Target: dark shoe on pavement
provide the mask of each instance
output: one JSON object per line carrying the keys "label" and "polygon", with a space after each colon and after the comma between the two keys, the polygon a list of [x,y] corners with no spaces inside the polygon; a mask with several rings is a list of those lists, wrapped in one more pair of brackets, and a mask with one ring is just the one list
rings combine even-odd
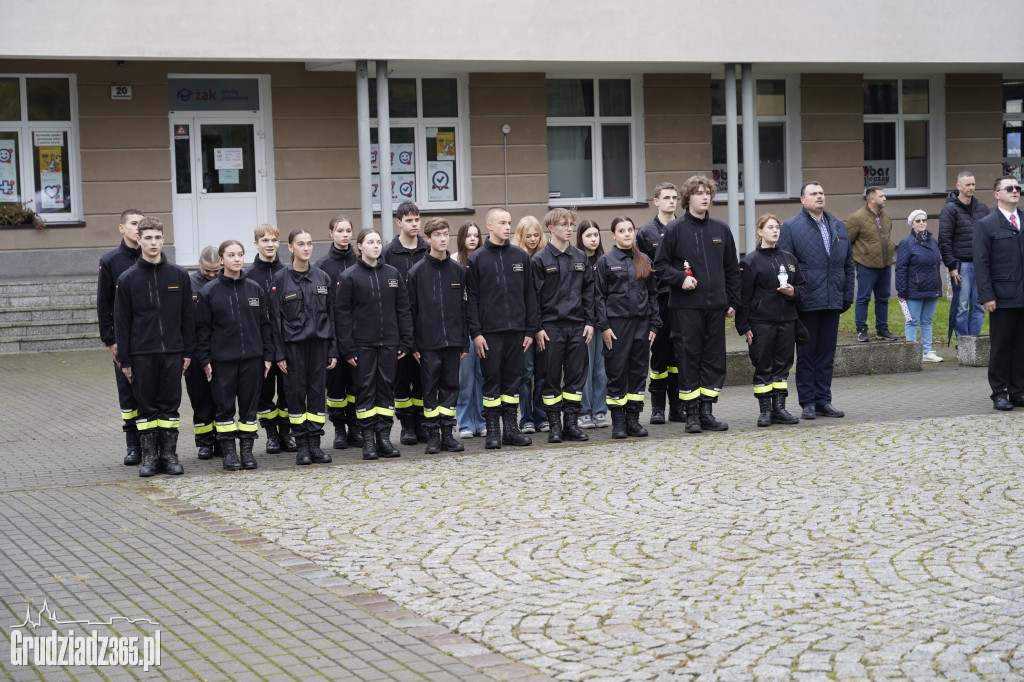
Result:
{"label": "dark shoe on pavement", "polygon": [[890,340],[896,340],[897,338],[890,330],[886,329],[879,331],[877,331],[876,336],[881,339]]}
{"label": "dark shoe on pavement", "polygon": [[814,405],[808,405],[803,408],[800,417],[803,420],[812,420],[817,418],[816,409]]}
{"label": "dark shoe on pavement", "polygon": [[816,415],[836,418],[841,418],[845,416],[844,412],[835,408],[829,403],[818,405],[815,408]]}
{"label": "dark shoe on pavement", "polygon": [[994,409],[1002,411],[1010,411],[1014,409],[1014,404],[1006,397],[1000,396],[993,401],[993,405]]}
{"label": "dark shoe on pavement", "polygon": [[857,337],[859,342],[869,342],[870,340],[868,333],[865,329],[864,331],[858,331]]}
{"label": "dark shoe on pavement", "polygon": [[1010,400],[1011,404],[1016,407],[1024,407],[1024,393],[1015,397],[1011,395]]}

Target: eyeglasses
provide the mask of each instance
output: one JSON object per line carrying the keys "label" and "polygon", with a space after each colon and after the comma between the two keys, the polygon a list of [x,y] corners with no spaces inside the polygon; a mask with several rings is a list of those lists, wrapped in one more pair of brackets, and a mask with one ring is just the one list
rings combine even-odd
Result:
{"label": "eyeglasses", "polygon": [[1021,193],[1021,187],[1017,185],[1012,185],[1010,186],[1005,186],[1000,190],[1010,193]]}

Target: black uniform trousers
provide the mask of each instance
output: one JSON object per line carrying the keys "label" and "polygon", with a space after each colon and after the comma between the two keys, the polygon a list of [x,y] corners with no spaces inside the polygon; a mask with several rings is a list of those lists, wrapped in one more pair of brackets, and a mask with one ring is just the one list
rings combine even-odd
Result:
{"label": "black uniform trousers", "polygon": [[351,367],[346,361],[339,359],[338,363],[334,369],[327,371],[326,382],[326,393],[327,415],[334,426],[338,427],[352,422],[354,414],[353,409],[355,398],[353,393]]}
{"label": "black uniform trousers", "polygon": [[796,321],[774,323],[750,322],[753,338],[748,350],[749,356],[754,368],[753,382],[755,394],[775,392],[784,396],[788,395],[788,376],[794,360]]}
{"label": "black uniform trousers", "polygon": [[1014,400],[1024,399],[1024,308],[1004,308],[997,305],[996,310],[990,313],[990,334],[991,348],[988,375],[993,400],[1000,397],[1008,397]]}
{"label": "black uniform trousers", "polygon": [[[484,358],[480,358],[481,374],[483,379],[482,390],[484,413],[489,414],[488,410],[500,410],[504,403],[518,406],[523,370],[523,342],[526,335],[523,331],[490,332],[484,335],[488,348]],[[470,352],[476,352],[474,347]]]}
{"label": "black uniform trousers", "polygon": [[[262,358],[252,358],[244,360],[220,362],[211,361],[212,375],[210,387],[216,408],[216,430],[218,440],[229,440],[235,438],[253,440],[257,439],[257,407],[263,378],[264,364]],[[236,399],[238,407],[238,422],[235,422],[235,409]]]}
{"label": "black uniform trousers", "polygon": [[178,353],[132,355],[132,368],[133,374],[132,385],[138,406],[137,428],[141,432],[157,429],[177,430],[179,425],[179,411],[181,396],[183,353]]}
{"label": "black uniform trousers", "polygon": [[549,337],[545,344],[545,350],[536,352],[543,360],[542,400],[546,408],[561,410],[571,414],[578,414],[581,410],[582,391],[586,383],[589,367],[589,358],[583,332],[584,324],[568,326],[550,326],[543,328]]}
{"label": "black uniform trousers", "polygon": [[135,397],[132,384],[124,375],[117,363],[113,362],[114,367],[120,412],[123,423],[122,427],[124,432],[136,431],[136,418],[138,414],[138,403]]}
{"label": "black uniform trousers", "polygon": [[421,414],[423,407],[423,392],[420,373],[420,367],[413,355],[409,354],[397,361],[395,384],[395,405],[400,418],[404,416],[415,417]]}
{"label": "black uniform trousers", "polygon": [[672,318],[668,303],[668,294],[657,294],[660,318],[663,325],[660,332],[650,347],[650,381],[667,381],[667,391],[678,391],[676,376],[678,369],[674,357],[674,349],[671,334],[671,324]]}
{"label": "black uniform trousers", "polygon": [[394,383],[398,361],[397,356],[398,348],[393,346],[357,346],[357,365],[351,369],[352,383],[355,399],[356,418],[360,427],[373,426],[376,431],[389,432],[394,422],[395,402]]}
{"label": "black uniform trousers", "polygon": [[291,427],[294,435],[320,436],[324,434],[323,426],[326,420],[325,409],[325,392],[328,343],[326,339],[314,338],[296,342],[285,342],[284,347],[288,373],[284,375],[285,395]]}
{"label": "black uniform trousers", "polygon": [[[273,424],[275,419],[281,425],[289,424],[289,414],[286,401],[285,376],[280,370],[275,363],[271,368],[268,374],[262,381],[261,389],[258,402],[258,417],[260,424],[265,427],[269,423]],[[275,393],[278,398],[275,403]]]}
{"label": "black uniform trousers", "polygon": [[216,411],[214,399],[210,384],[207,380],[203,369],[197,362],[193,361],[185,373],[185,386],[192,408],[195,439],[196,448],[213,447],[216,437],[214,426]]}
{"label": "black uniform trousers", "polygon": [[716,402],[723,386],[726,372],[725,323],[726,310],[713,309],[680,308],[671,310],[673,322],[671,331],[678,370],[678,393],[680,400],[689,401],[697,399],[707,402]]}
{"label": "black uniform trousers", "polygon": [[630,318],[609,318],[608,322],[615,337],[612,349],[608,349],[600,335],[596,335],[592,343],[600,343],[605,361],[605,370],[607,378],[607,404],[611,406],[628,406],[638,412],[642,410],[644,386],[648,368],[649,336],[649,320],[645,318],[632,317]]}
{"label": "black uniform trousers", "polygon": [[800,311],[799,320],[807,328],[808,340],[798,348],[795,375],[799,404],[804,407],[831,403],[832,398],[831,389],[839,323],[841,311],[837,310]]}
{"label": "black uniform trousers", "polygon": [[423,408],[424,424],[429,428],[456,426],[456,407],[460,390],[459,381],[459,370],[461,349],[456,346],[434,350],[420,350],[420,368],[423,391]]}

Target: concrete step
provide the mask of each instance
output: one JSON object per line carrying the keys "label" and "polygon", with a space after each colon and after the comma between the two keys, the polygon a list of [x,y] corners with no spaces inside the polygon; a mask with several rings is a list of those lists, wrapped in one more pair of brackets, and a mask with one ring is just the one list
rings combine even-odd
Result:
{"label": "concrete step", "polygon": [[99,339],[99,333],[95,321],[86,320],[76,321],[62,321],[46,320],[22,322],[0,322],[0,342],[31,340],[43,338],[86,338]]}
{"label": "concrete step", "polygon": [[42,277],[38,278],[0,279],[0,298],[27,296],[36,296],[65,293],[90,294],[95,295],[97,283],[96,277]]}
{"label": "concrete step", "polygon": [[95,323],[97,319],[95,305],[79,305],[77,306],[67,306],[59,308],[45,307],[16,307],[4,309],[0,309],[0,324],[7,323],[21,323],[43,321],[60,321],[75,322],[90,321]]}
{"label": "concrete step", "polygon": [[33,352],[46,352],[76,350],[95,350],[102,347],[102,343],[96,338],[68,338],[64,336],[46,338],[39,338],[11,341],[0,341],[0,354],[11,354]]}
{"label": "concrete step", "polygon": [[74,292],[57,292],[49,293],[41,289],[36,289],[32,294],[18,294],[7,296],[0,295],[0,309],[51,308],[78,307],[96,306],[95,292],[90,293]]}

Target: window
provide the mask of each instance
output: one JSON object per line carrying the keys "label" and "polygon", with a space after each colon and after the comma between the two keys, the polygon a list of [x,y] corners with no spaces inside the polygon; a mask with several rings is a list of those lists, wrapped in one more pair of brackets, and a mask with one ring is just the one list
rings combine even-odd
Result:
{"label": "window", "polygon": [[[759,161],[759,195],[787,195],[787,143],[788,117],[785,79],[756,79],[755,84],[755,114],[757,129],[755,156]],[[724,79],[714,79],[711,86],[712,108],[712,167],[713,177],[719,188],[720,197],[727,197],[727,165],[725,87]],[[744,190],[743,161],[743,143],[742,122],[738,126],[738,184],[740,193]],[[741,82],[737,78],[737,117],[742,116]]]}
{"label": "window", "polygon": [[864,84],[864,187],[879,186],[896,190],[927,190],[930,185],[929,161],[931,111],[929,79],[865,79]]}
{"label": "window", "polygon": [[[389,78],[389,95],[392,201],[396,203],[406,200],[415,201],[421,209],[461,208],[468,205],[464,179],[468,178],[468,143],[463,79],[452,77],[426,78]],[[375,209],[379,210],[379,166],[376,89],[376,79],[371,78],[369,83],[371,128],[372,181]]]}
{"label": "window", "polygon": [[78,185],[75,76],[29,75],[0,75],[0,202],[24,202],[49,223],[74,222],[81,219],[81,203],[77,192],[72,190]]}
{"label": "window", "polygon": [[549,201],[554,204],[593,203],[636,200],[639,171],[637,129],[635,122],[641,115],[639,103],[634,100],[636,89],[631,78],[597,79],[559,79],[546,80]]}
{"label": "window", "polygon": [[1024,162],[1022,162],[1021,145],[1022,141],[1021,134],[1024,127],[1024,81],[1012,81],[1003,83],[1003,174],[1012,175],[1019,180],[1024,179]]}

